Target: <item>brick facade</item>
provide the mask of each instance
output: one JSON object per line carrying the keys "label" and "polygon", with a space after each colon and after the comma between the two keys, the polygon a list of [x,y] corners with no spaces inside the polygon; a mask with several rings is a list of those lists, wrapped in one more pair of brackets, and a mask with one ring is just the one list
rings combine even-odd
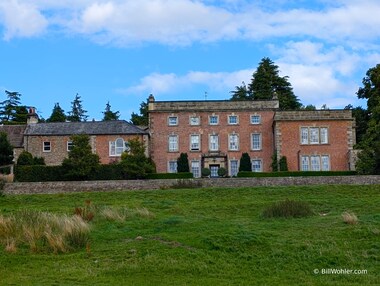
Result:
{"label": "brick facade", "polygon": [[[70,136],[66,135],[62,136],[48,136],[25,136],[25,145],[24,149],[37,157],[43,157],[47,165],[60,165],[64,159],[68,157],[68,142],[71,142]],[[101,164],[108,164],[120,161],[120,155],[110,155],[110,142],[115,141],[120,138],[126,142],[137,137],[141,141],[147,144],[148,140],[148,135],[90,135],[90,143],[93,153],[97,153],[99,155]],[[50,142],[50,151],[44,151],[44,142]]]}
{"label": "brick facade", "polygon": [[[283,155],[287,157],[289,171],[304,170],[346,170],[353,169],[350,156],[352,152],[355,139],[354,121],[350,110],[289,111],[279,111],[277,100],[263,101],[177,101],[165,102],[155,101],[151,95],[149,105],[150,155],[155,163],[159,173],[176,171],[172,168],[181,153],[187,153],[191,170],[194,161],[196,168],[218,168],[222,167],[227,169],[229,175],[234,175],[236,170],[231,163],[238,164],[242,154],[246,152],[250,155],[253,171],[271,172],[272,157],[276,151],[278,161]],[[312,140],[306,143],[301,141],[301,129],[304,133],[304,140]],[[232,135],[237,143],[231,147]]]}
{"label": "brick facade", "polygon": [[[289,170],[304,170],[302,164],[302,157],[305,164],[309,160],[309,170],[312,170],[310,159],[321,160],[323,156],[328,162],[328,170],[336,171],[353,169],[354,166],[350,165],[351,155],[355,141],[354,121],[350,110],[338,110],[336,111],[324,110],[318,111],[285,111],[277,112],[274,120],[275,130],[275,146],[278,159],[286,155]],[[319,138],[314,142],[310,142],[311,130],[315,130],[316,134]],[[303,128],[305,137],[302,141],[302,130]],[[325,134],[326,131],[325,139],[321,138],[321,133]],[[320,169],[322,169],[322,164],[320,160]]]}

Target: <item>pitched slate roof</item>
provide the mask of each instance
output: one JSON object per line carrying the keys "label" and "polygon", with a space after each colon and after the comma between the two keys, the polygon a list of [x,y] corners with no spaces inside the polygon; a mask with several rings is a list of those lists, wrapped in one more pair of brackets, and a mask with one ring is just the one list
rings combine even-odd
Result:
{"label": "pitched slate roof", "polygon": [[43,123],[31,124],[26,128],[25,133],[26,136],[35,135],[53,135],[57,136],[62,135],[74,135],[78,134],[99,135],[107,135],[128,134],[132,135],[145,134],[149,133],[123,120],[118,120],[116,121],[99,121],[77,122],[61,122]]}
{"label": "pitched slate roof", "polygon": [[23,146],[23,136],[26,126],[27,125],[0,125],[0,132],[5,132],[7,135],[8,140],[13,147],[18,148],[22,148]]}

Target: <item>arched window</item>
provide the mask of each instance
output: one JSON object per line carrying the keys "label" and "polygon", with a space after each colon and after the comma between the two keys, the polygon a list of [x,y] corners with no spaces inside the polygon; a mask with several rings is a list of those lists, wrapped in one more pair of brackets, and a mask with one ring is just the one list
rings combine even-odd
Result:
{"label": "arched window", "polygon": [[110,141],[109,144],[109,152],[110,156],[121,156],[121,154],[125,151],[129,149],[128,146],[128,142],[125,142],[122,138],[118,138],[114,141]]}

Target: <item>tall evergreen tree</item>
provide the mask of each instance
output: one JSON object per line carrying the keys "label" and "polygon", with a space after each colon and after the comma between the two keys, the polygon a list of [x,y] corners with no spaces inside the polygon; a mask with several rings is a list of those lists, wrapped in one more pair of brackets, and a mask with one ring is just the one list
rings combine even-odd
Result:
{"label": "tall evergreen tree", "polygon": [[377,64],[377,66],[369,69],[362,81],[364,87],[360,87],[357,93],[359,98],[367,99],[368,126],[364,136],[359,145],[362,151],[359,155],[359,159],[357,163],[357,169],[359,173],[366,174],[380,174],[380,64]]}
{"label": "tall evergreen tree", "polygon": [[1,102],[0,103],[0,116],[2,124],[8,124],[16,117],[17,111],[17,107],[19,107],[20,103],[21,94],[18,92],[10,92],[12,91],[5,90],[5,92],[7,99]]}
{"label": "tall evergreen tree", "polygon": [[0,132],[0,166],[11,164],[12,164],[13,160],[13,148],[9,141],[8,142],[7,134],[4,132]]}
{"label": "tall evergreen tree", "polygon": [[238,86],[236,86],[234,91],[230,91],[230,92],[232,95],[231,100],[235,101],[248,100],[252,100],[252,97],[248,90],[248,89],[244,81],[243,80],[242,85]]}
{"label": "tall evergreen tree", "polygon": [[88,112],[82,108],[82,102],[81,98],[78,93],[77,93],[73,102],[71,102],[72,105],[71,110],[68,115],[67,118],[68,121],[73,122],[77,122],[86,121],[88,117],[86,114]]}
{"label": "tall evergreen tree", "polygon": [[140,114],[137,114],[133,112],[131,115],[131,120],[130,120],[132,124],[137,125],[143,126],[147,126],[149,125],[148,108],[148,98],[147,100],[142,102],[140,105]]}
{"label": "tall evergreen tree", "polygon": [[280,109],[285,110],[296,110],[301,108],[301,104],[295,95],[292,87],[288,80],[288,76],[283,77],[279,76],[279,67],[267,57],[261,60],[257,69],[252,76],[251,82],[246,89],[245,84],[241,86],[237,86],[235,91],[232,92],[232,100],[271,100],[276,93],[279,101]]}
{"label": "tall evergreen tree", "polygon": [[239,171],[252,171],[252,168],[251,159],[248,153],[243,153],[241,157],[240,162]]}
{"label": "tall evergreen tree", "polygon": [[45,121],[50,122],[65,122],[66,120],[66,116],[63,109],[60,107],[59,103],[55,103],[54,108],[53,108],[51,116]]}
{"label": "tall evergreen tree", "polygon": [[109,102],[109,100],[106,105],[105,110],[106,111],[102,112],[104,116],[103,117],[103,121],[105,121],[118,120],[120,115],[119,116],[119,111],[114,112],[111,110],[111,106]]}
{"label": "tall evergreen tree", "polygon": [[185,172],[190,172],[189,165],[188,157],[187,153],[181,153],[178,159],[177,160],[177,171],[178,173]]}

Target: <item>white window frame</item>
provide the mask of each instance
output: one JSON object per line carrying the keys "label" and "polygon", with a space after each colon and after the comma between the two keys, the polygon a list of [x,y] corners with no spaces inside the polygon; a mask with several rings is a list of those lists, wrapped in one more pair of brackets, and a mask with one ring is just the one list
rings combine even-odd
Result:
{"label": "white window frame", "polygon": [[[209,115],[209,125],[219,125],[219,116],[217,115]],[[216,119],[215,123],[213,120],[211,120],[215,118]]]}
{"label": "white window frame", "polygon": [[[228,118],[228,124],[231,125],[238,125],[239,123],[239,119],[238,115],[232,114],[233,115],[229,115]],[[232,122],[232,118],[235,118],[235,122]]]}
{"label": "white window frame", "polygon": [[308,155],[302,155],[301,158],[301,171],[310,171],[310,159]]}
{"label": "white window frame", "polygon": [[320,156],[318,155],[311,155],[310,158],[310,170],[313,171],[321,171],[321,163]]}
{"label": "white window frame", "polygon": [[[262,159],[252,159],[251,162],[252,172],[262,172],[263,168],[263,164]],[[256,163],[260,163],[258,164],[259,168],[254,168],[258,165],[255,166],[254,164]]]}
{"label": "white window frame", "polygon": [[128,150],[127,143],[123,138],[118,138],[113,141],[109,141],[109,156],[112,157],[120,157],[124,151]]}
{"label": "white window frame", "polygon": [[72,149],[74,145],[72,141],[67,141],[67,150],[69,153]]}
{"label": "white window frame", "polygon": [[328,144],[329,142],[329,132],[327,127],[320,127],[320,144]]}
{"label": "white window frame", "polygon": [[177,173],[177,160],[170,160],[172,161],[168,161],[168,173]]}
{"label": "white window frame", "polygon": [[[251,150],[255,151],[259,151],[262,150],[262,134],[260,133],[252,133],[251,136]],[[258,137],[258,141],[255,141],[254,139],[257,135]]]}
{"label": "white window frame", "polygon": [[[255,114],[254,114],[250,116],[250,123],[254,125],[258,125],[261,124],[261,115]],[[255,118],[259,119],[257,120],[253,119]]]}
{"label": "white window frame", "polygon": [[209,151],[219,151],[219,135],[215,134],[210,134],[209,137]]}
{"label": "white window frame", "polygon": [[191,161],[191,171],[193,175],[194,178],[198,178],[201,177],[201,170],[200,161],[196,160],[192,160],[194,161]]}
{"label": "white window frame", "polygon": [[177,126],[178,124],[178,116],[174,116],[174,115],[172,116],[168,116],[168,126]]}
{"label": "white window frame", "polygon": [[179,142],[178,135],[169,135],[168,138],[168,152],[178,152]]}
{"label": "white window frame", "polygon": [[329,171],[331,170],[330,161],[330,156],[328,155],[302,155],[300,159],[301,161],[301,171]]}
{"label": "white window frame", "polygon": [[309,144],[313,145],[318,144],[319,144],[320,140],[319,139],[319,128],[317,127],[310,127],[309,130]]}
{"label": "white window frame", "polygon": [[200,117],[198,116],[190,116],[189,120],[189,124],[192,126],[199,126],[200,124]]}
{"label": "white window frame", "polygon": [[307,127],[301,127],[300,133],[301,143],[302,144],[304,145],[309,144],[309,128]]}
{"label": "white window frame", "polygon": [[[190,151],[200,151],[201,149],[201,139],[200,134],[191,134],[190,137]],[[199,138],[196,140],[192,140],[196,138],[197,138]]]}
{"label": "white window frame", "polygon": [[[231,159],[230,161],[230,165],[229,172],[231,177],[233,176],[237,176],[237,175],[239,171],[239,160],[235,159]],[[233,161],[235,166],[232,165]],[[236,166],[235,164],[236,162]]]}
{"label": "white window frame", "polygon": [[52,141],[45,141],[42,143],[43,151],[43,152],[47,153],[52,151],[51,142]]}
{"label": "white window frame", "polygon": [[328,155],[321,155],[321,170],[324,171],[330,171],[330,156]]}
{"label": "white window frame", "polygon": [[316,127],[312,126],[314,127],[301,127],[300,130],[300,144],[303,145],[312,145],[329,144],[329,128],[327,127]]}
{"label": "white window frame", "polygon": [[239,135],[235,133],[233,133],[228,135],[228,149],[231,151],[238,151],[239,149]]}

